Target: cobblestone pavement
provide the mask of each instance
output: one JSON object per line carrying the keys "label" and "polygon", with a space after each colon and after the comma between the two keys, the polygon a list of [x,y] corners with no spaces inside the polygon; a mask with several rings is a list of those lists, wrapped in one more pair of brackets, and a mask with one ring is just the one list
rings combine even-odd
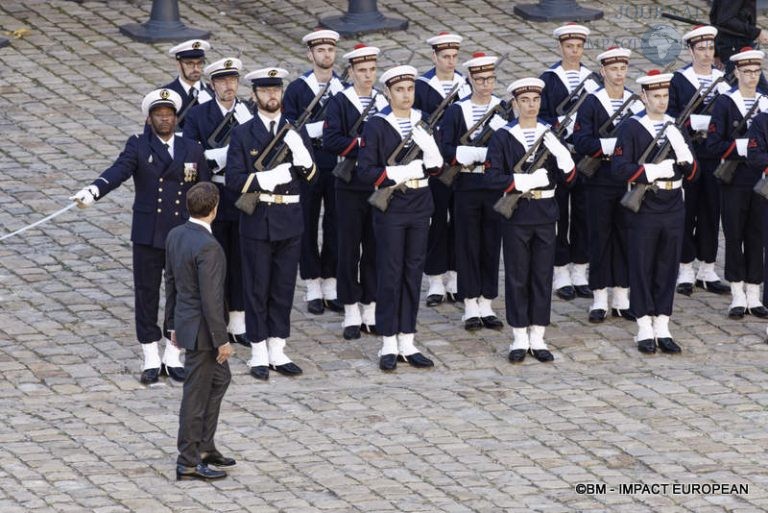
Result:
{"label": "cobblestone pavement", "polygon": [[[340,315],[308,316],[298,290],[289,347],[306,374],[296,380],[274,375],[267,384],[249,377],[242,349],[233,361],[233,383],[225,400],[218,437],[220,449],[240,460],[229,479],[212,484],[173,481],[179,386],[170,382],[147,389],[139,384],[140,350],[133,333],[129,229],[133,185],[126,185],[87,211],[70,211],[54,221],[0,244],[0,512],[74,511],[433,512],[751,512],[768,510],[766,346],[764,322],[727,320],[728,299],[698,291],[690,298],[678,298],[671,328],[684,349],[683,355],[641,357],[633,347],[634,323],[612,320],[595,328],[586,322],[587,300],[554,301],[549,340],[557,358],[553,365],[506,363],[510,331],[469,335],[460,328],[461,311],[453,305],[421,310],[418,341],[437,362],[433,371],[402,367],[389,376],[377,371],[375,338],[346,343],[340,336]],[[169,81],[175,66],[165,53],[169,44],[145,45],[119,35],[118,25],[147,19],[150,2],[5,0],[0,7],[0,32],[29,29],[0,54],[0,234],[15,230],[67,204],[67,196],[105,169],[140,125],[139,101],[151,87]],[[410,18],[410,31],[364,38],[384,49],[384,65],[409,60],[424,70],[429,60],[425,36],[450,26],[468,38],[463,53],[482,48],[509,55],[500,68],[501,83],[541,69],[556,58],[550,23],[532,24],[512,16],[512,1],[379,1],[382,11]],[[299,40],[320,15],[339,14],[347,5],[340,0],[183,2],[180,10],[189,24],[213,30],[214,57],[241,51],[247,69],[278,62],[295,72],[306,68]],[[650,26],[661,23],[658,4],[622,5],[606,2],[581,2],[605,10],[605,18],[593,24],[595,46],[587,51],[590,61],[613,38],[632,46]],[[623,483],[673,483],[747,484],[748,494],[621,494],[609,489]],[[704,2],[678,8],[683,15],[706,19]],[[577,494],[577,483],[607,484],[606,493]],[[632,65],[633,76],[650,63],[639,58]]]}

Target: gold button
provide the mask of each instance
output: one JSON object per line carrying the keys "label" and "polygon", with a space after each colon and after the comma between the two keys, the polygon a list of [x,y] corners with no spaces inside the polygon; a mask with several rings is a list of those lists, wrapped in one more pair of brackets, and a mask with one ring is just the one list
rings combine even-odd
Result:
{"label": "gold button", "polygon": [[159,213],[161,213],[162,212],[160,208],[158,208],[157,211]]}

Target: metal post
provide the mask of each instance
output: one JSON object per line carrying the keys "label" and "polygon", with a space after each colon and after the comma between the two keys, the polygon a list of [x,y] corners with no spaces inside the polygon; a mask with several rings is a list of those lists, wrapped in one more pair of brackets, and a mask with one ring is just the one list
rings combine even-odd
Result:
{"label": "metal post", "polygon": [[348,11],[340,16],[333,16],[320,19],[319,24],[323,27],[334,30],[343,36],[353,36],[358,34],[381,31],[407,30],[408,21],[403,19],[387,18],[377,10],[377,0],[348,0]]}
{"label": "metal post", "polygon": [[181,22],[179,12],[178,0],[153,0],[150,19],[142,24],[135,23],[119,26],[121,33],[133,39],[144,42],[181,41],[191,39],[206,39],[210,36],[210,32],[188,27]]}
{"label": "metal post", "polygon": [[603,18],[603,11],[596,9],[584,8],[578,5],[575,0],[540,0],[538,4],[531,4],[517,5],[513,8],[514,13],[526,20],[537,21],[590,21]]}
{"label": "metal post", "polygon": [[0,48],[2,48],[9,45],[10,44],[10,40],[8,38],[1,36],[0,37]]}

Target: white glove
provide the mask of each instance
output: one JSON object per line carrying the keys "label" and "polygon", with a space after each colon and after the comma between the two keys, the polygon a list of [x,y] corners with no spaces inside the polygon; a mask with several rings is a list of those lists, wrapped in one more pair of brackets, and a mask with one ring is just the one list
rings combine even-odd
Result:
{"label": "white glove", "polygon": [[312,167],[313,162],[309,152],[305,145],[301,135],[294,130],[288,130],[284,138],[284,140],[289,147],[293,156],[293,166],[308,168]]}
{"label": "white glove", "polygon": [[68,199],[75,201],[79,208],[85,208],[89,206],[94,203],[99,196],[99,190],[97,186],[93,185],[89,185],[89,186],[82,189]]}
{"label": "white glove", "polygon": [[546,169],[540,167],[530,174],[520,173],[514,173],[513,175],[516,189],[524,193],[532,189],[542,187],[549,185],[549,181]]}
{"label": "white glove", "polygon": [[689,164],[693,163],[693,156],[688,145],[683,136],[677,127],[673,125],[669,125],[666,130],[665,133],[671,145],[674,150],[677,161],[678,164],[689,163]]}
{"label": "white glove", "polygon": [[305,125],[308,134],[310,138],[315,139],[322,137],[323,131],[324,121],[317,121],[319,122],[309,123]]}
{"label": "white glove", "polygon": [[424,177],[423,164],[423,160],[415,160],[410,163],[405,165],[389,166],[386,169],[387,177],[392,180],[397,184],[404,182],[411,179],[419,179]]}
{"label": "white glove", "polygon": [[611,156],[614,151],[617,138],[600,138],[600,142],[603,155],[607,156]]}
{"label": "white glove", "polygon": [[552,132],[549,131],[544,134],[544,144],[549,151],[556,159],[558,167],[564,172],[567,173],[573,169],[575,165],[570,152],[558,139]]}
{"label": "white glove", "polygon": [[464,146],[458,146],[456,152],[456,158],[457,162],[463,165],[468,166],[477,162],[484,162],[487,151],[487,148],[482,147]]}
{"label": "white glove", "polygon": [[217,166],[217,170],[223,170],[226,166],[227,158],[228,144],[226,147],[206,150],[205,149],[204,154],[207,160],[212,160],[216,162]]}
{"label": "white glove", "polygon": [[421,125],[418,125],[413,129],[412,136],[413,141],[422,149],[423,153],[424,166],[427,168],[440,167],[443,165],[443,158],[432,135],[426,132]]}
{"label": "white glove", "polygon": [[663,178],[670,178],[674,176],[673,161],[672,159],[667,159],[658,164],[648,163],[644,164],[646,176],[649,182],[651,182]]}
{"label": "white glove", "polygon": [[746,138],[740,138],[736,139],[735,138],[737,154],[742,157],[747,157],[747,153],[748,139]]}
{"label": "white glove", "polygon": [[500,115],[496,114],[490,120],[488,124],[492,130],[493,129],[495,131],[503,127],[507,124],[507,121],[503,119]]}
{"label": "white glove", "polygon": [[[569,121],[565,128],[564,137],[566,139],[572,135],[574,130],[575,122],[575,116],[571,116]],[[558,123],[562,124],[566,116],[558,116]]]}
{"label": "white glove", "polygon": [[291,182],[292,177],[290,171],[291,167],[291,163],[283,163],[270,170],[256,173],[256,178],[261,189],[267,190],[273,192],[276,186],[282,184]]}
{"label": "white glove", "polygon": [[692,114],[690,116],[691,128],[696,131],[708,131],[709,123],[710,125],[711,116],[706,115]]}

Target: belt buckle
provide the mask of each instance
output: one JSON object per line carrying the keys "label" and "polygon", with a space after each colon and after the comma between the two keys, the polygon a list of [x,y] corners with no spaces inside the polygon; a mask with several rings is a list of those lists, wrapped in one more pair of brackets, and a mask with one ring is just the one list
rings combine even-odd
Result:
{"label": "belt buckle", "polygon": [[415,179],[410,179],[406,181],[405,184],[407,188],[415,188],[417,183]]}
{"label": "belt buckle", "polygon": [[672,182],[670,181],[663,181],[662,184],[661,188],[664,190],[672,190]]}
{"label": "belt buckle", "polygon": [[277,194],[279,195],[274,195],[274,203],[277,204],[281,204],[284,202],[284,198],[283,195],[281,195]]}
{"label": "belt buckle", "polygon": [[541,199],[542,191],[538,190],[531,190],[533,191],[530,191],[532,199]]}

